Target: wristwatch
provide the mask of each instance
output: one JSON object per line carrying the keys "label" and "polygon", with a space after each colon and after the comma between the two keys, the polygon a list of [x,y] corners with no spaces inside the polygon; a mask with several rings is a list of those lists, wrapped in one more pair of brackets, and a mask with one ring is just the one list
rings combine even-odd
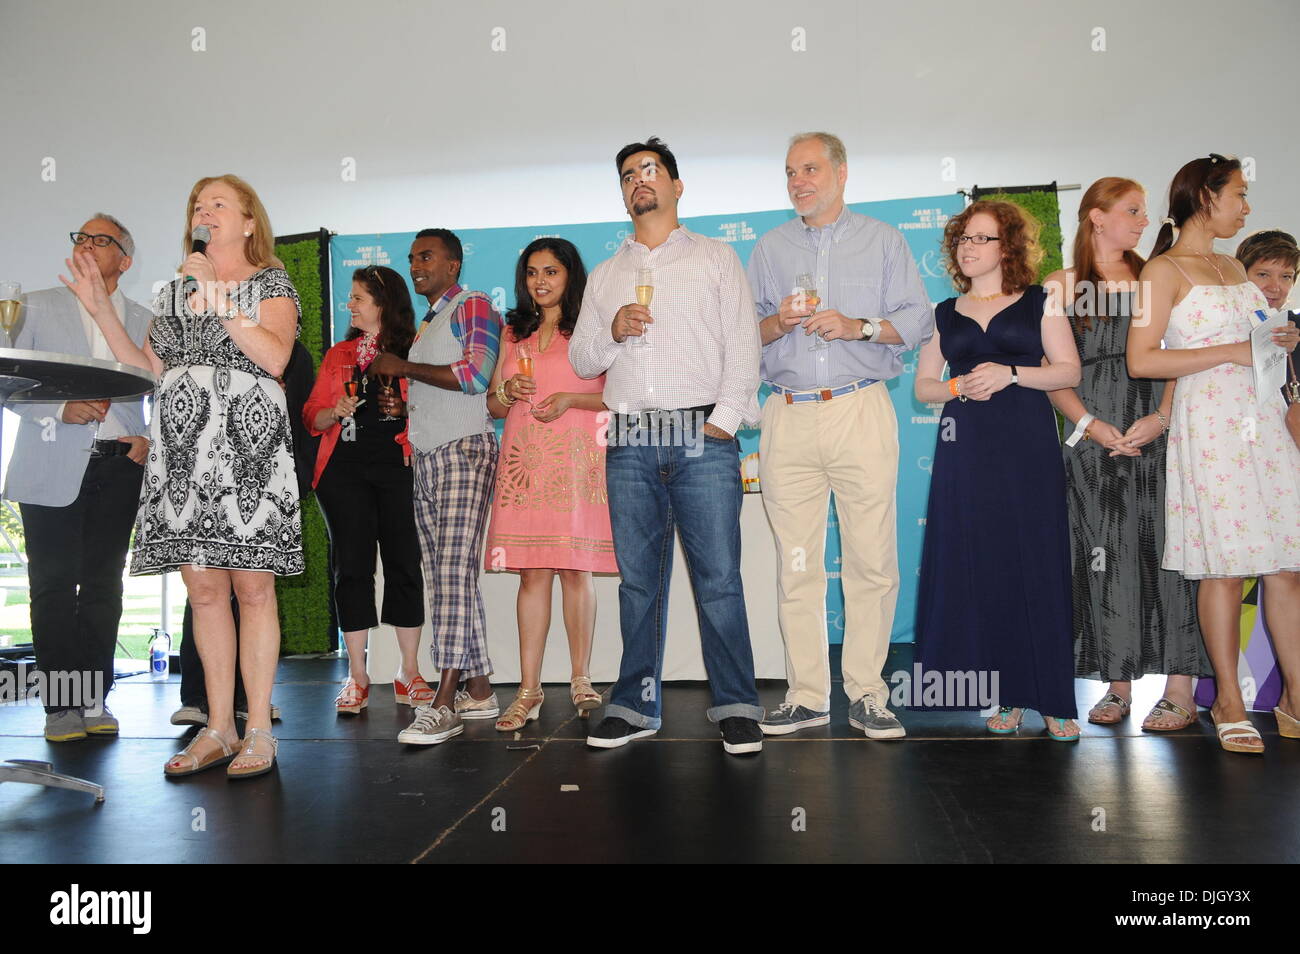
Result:
{"label": "wristwatch", "polygon": [[1016,366],[1010,366],[1011,372],[1011,376],[1010,383],[1014,385],[1018,385],[1018,370]]}
{"label": "wristwatch", "polygon": [[217,317],[224,322],[228,322],[234,319],[239,312],[239,307],[236,301],[232,298],[227,298],[227,312],[216,311]]}
{"label": "wristwatch", "polygon": [[862,318],[863,325],[861,339],[869,341],[875,336],[877,330],[875,325],[870,319]]}

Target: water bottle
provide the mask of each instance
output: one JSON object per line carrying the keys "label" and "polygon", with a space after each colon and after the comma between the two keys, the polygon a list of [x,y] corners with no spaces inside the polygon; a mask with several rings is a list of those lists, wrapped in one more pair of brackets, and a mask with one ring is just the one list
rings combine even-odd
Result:
{"label": "water bottle", "polygon": [[150,674],[153,681],[167,681],[169,677],[169,662],[171,643],[171,638],[169,634],[160,628],[154,628],[154,636],[149,645]]}

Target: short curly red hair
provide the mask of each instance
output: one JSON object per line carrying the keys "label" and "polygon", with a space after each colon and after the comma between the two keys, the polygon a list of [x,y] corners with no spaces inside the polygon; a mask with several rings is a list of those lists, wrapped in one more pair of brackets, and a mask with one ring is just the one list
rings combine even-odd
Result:
{"label": "short curly red hair", "polygon": [[1017,294],[1036,282],[1043,252],[1038,243],[1039,224],[1025,214],[1019,206],[1006,202],[981,200],[973,203],[946,224],[943,240],[946,267],[956,288],[963,294],[970,290],[971,280],[961,272],[957,259],[958,241],[971,217],[982,213],[992,216],[998,224],[1002,274],[1002,290],[1004,294]]}

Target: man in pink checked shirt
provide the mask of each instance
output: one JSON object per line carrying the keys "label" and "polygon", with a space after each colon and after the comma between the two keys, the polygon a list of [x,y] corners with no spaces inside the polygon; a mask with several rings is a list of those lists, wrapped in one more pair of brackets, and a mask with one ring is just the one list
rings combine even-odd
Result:
{"label": "man in pink checked shirt", "polygon": [[488,654],[485,615],[478,582],[481,554],[498,457],[498,445],[486,407],[486,392],[499,352],[501,321],[485,293],[464,289],[458,284],[463,257],[461,241],[447,229],[427,229],[417,234],[408,257],[413,285],[430,303],[407,360],[381,353],[372,361],[371,372],[409,377],[409,437],[413,452],[415,506],[432,630],[431,656],[441,675],[436,694],[429,704],[418,706],[413,724],[397,736],[407,744],[436,745],[462,732],[464,719],[496,719],[500,709],[489,679],[492,669]]}

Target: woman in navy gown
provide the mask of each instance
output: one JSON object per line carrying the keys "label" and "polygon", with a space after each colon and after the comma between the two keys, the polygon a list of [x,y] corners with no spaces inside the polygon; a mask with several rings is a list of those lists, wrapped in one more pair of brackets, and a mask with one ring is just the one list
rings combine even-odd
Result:
{"label": "woman in navy gown", "polygon": [[[919,589],[916,632],[919,658],[924,670],[984,674],[1000,708],[985,724],[996,735],[1017,731],[1026,708],[1040,712],[1051,739],[1070,742],[1079,738],[1073,684],[1071,561],[1064,472],[1055,417],[1046,392],[1079,384],[1081,367],[1070,327],[1059,301],[1049,301],[1043,287],[1033,284],[1040,255],[1036,224],[1010,203],[977,201],[947,224],[944,241],[948,267],[961,294],[936,306],[936,333],[920,352],[915,388],[918,401],[944,404],[934,459]],[[971,700],[945,699],[943,708],[975,708]],[[945,361],[951,367],[951,379],[941,380]]]}

